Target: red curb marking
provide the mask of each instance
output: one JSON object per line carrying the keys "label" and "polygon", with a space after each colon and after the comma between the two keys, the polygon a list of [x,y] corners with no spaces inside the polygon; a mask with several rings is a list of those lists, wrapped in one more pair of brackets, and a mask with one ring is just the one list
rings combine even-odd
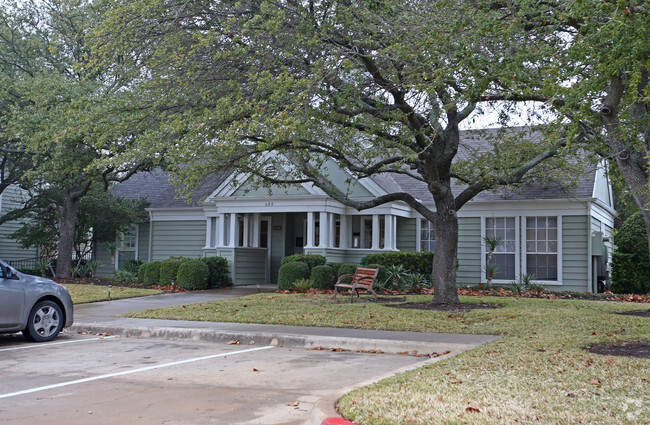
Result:
{"label": "red curb marking", "polygon": [[321,425],[357,425],[343,418],[338,417],[336,418],[328,418],[322,421]]}

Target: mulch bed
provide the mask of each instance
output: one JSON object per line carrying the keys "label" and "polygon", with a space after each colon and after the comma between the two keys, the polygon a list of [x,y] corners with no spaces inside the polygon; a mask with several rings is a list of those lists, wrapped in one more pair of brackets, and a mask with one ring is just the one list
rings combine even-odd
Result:
{"label": "mulch bed", "polygon": [[650,359],[650,341],[637,341],[633,342],[628,342],[617,344],[603,344],[586,347],[586,350],[592,353],[606,355],[632,357],[643,358]]}
{"label": "mulch bed", "polygon": [[121,287],[136,288],[160,290],[167,292],[187,292],[187,290],[176,286],[161,286],[157,285],[149,286],[145,286],[141,283],[118,282],[108,279],[102,279],[100,276],[95,278],[53,278],[57,283],[66,284],[80,284],[91,285],[106,286]]}
{"label": "mulch bed", "polygon": [[404,304],[388,305],[388,306],[396,308],[413,309],[433,311],[440,311],[461,312],[470,311],[476,309],[488,309],[501,308],[502,306],[497,304],[483,303],[472,303],[450,304],[415,303],[402,303]]}
{"label": "mulch bed", "polygon": [[650,309],[646,310],[636,310],[625,312],[619,312],[615,314],[626,315],[632,315],[642,317],[650,317]]}

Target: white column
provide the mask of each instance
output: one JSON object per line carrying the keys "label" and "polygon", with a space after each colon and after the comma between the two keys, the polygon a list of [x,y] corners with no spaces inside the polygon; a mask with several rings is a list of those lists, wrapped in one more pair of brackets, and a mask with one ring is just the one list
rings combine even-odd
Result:
{"label": "white column", "polygon": [[256,213],[254,214],[253,215],[253,231],[252,229],[253,235],[253,242],[252,246],[257,248],[260,247],[260,235],[261,219],[261,215],[260,213]]}
{"label": "white column", "polygon": [[352,226],[348,226],[350,217],[346,215],[340,214],[340,248],[344,248],[344,249],[349,247],[349,237],[348,233]]}
{"label": "white column", "polygon": [[314,246],[314,213],[312,212],[308,212],[307,215],[307,232],[306,239],[307,237],[305,248],[313,248]]}
{"label": "white column", "polygon": [[335,247],[336,241],[336,227],[335,214],[330,212],[329,217],[329,237],[330,247]]}
{"label": "white column", "polygon": [[206,222],[206,242],[205,247],[208,248],[214,247],[215,242],[212,237],[213,233],[213,217],[207,217]]}
{"label": "white column", "polygon": [[397,216],[392,216],[392,223],[393,235],[392,239],[393,243],[391,249],[396,250],[397,250]]}
{"label": "white column", "polygon": [[222,247],[226,246],[225,239],[227,229],[225,227],[225,214],[221,213],[222,214],[218,214],[217,224],[216,241],[216,246],[218,247]]}
{"label": "white column", "polygon": [[325,212],[320,212],[319,217],[320,233],[319,248],[329,248],[330,244],[329,243],[329,213]]}
{"label": "white column", "polygon": [[393,249],[394,234],[393,221],[393,216],[388,214],[387,214],[384,221],[385,225],[385,234],[384,249],[390,250]]}
{"label": "white column", "polygon": [[380,222],[379,215],[375,214],[372,217],[372,247],[370,247],[374,250],[378,250],[379,248],[380,230]]}
{"label": "white column", "polygon": [[230,213],[230,218],[229,241],[228,246],[231,247],[236,247],[237,245],[238,240],[237,235],[238,226],[237,215],[236,213]]}

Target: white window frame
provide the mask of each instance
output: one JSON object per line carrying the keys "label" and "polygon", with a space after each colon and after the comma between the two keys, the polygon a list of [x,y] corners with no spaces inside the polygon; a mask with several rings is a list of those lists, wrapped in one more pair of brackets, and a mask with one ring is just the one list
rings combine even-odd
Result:
{"label": "white window frame", "polygon": [[496,219],[499,218],[514,218],[515,228],[515,247],[514,258],[515,268],[514,272],[515,278],[511,280],[509,279],[493,279],[492,283],[497,284],[508,284],[515,280],[515,281],[519,278],[521,271],[520,261],[521,255],[521,231],[520,220],[521,216],[513,215],[503,214],[504,215],[484,216],[481,220],[481,281],[487,281],[486,267],[487,263],[486,258],[488,251],[484,239],[487,229],[486,222],[488,218]]}
{"label": "white window frame", "polygon": [[[435,252],[435,247],[433,251],[423,251],[422,248],[422,243],[423,241],[422,237],[423,223],[425,222],[430,224],[431,226],[430,232],[434,232],[434,237],[433,241],[437,247],[437,238],[435,237],[435,233],[433,230],[432,223],[428,220],[425,218],[421,218],[418,220],[417,227],[417,252]],[[431,239],[427,239],[427,241],[431,241]]]}
{"label": "white window frame", "polygon": [[528,254],[526,243],[527,239],[525,233],[528,218],[539,217],[553,217],[557,219],[557,253],[556,251],[557,259],[557,280],[553,281],[549,280],[534,280],[534,283],[551,286],[558,286],[563,285],[562,279],[563,273],[562,258],[563,260],[562,235],[562,215],[528,215],[522,217],[523,223],[522,235],[520,247],[521,253],[522,270],[527,270],[527,252]]}

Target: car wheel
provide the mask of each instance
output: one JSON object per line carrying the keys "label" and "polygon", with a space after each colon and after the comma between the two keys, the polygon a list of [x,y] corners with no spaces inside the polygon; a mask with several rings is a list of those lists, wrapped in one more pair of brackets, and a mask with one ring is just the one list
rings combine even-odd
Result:
{"label": "car wheel", "polygon": [[38,303],[33,307],[29,315],[26,329],[22,333],[27,339],[38,342],[45,342],[54,339],[59,333],[63,326],[63,316],[61,308],[55,302],[46,300]]}

